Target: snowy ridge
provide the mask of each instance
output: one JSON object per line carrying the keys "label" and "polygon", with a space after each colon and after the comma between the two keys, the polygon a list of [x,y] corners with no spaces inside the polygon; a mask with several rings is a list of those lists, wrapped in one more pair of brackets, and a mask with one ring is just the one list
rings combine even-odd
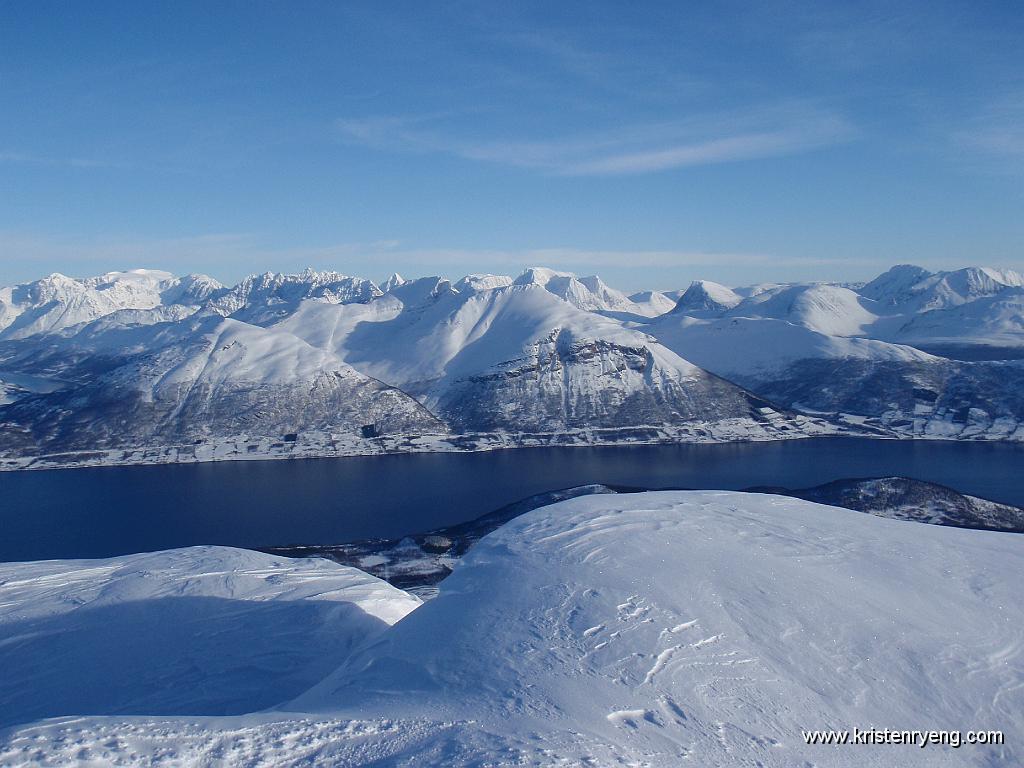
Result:
{"label": "snowy ridge", "polygon": [[[1014,737],[1024,730],[1024,613],[1015,589],[1024,558],[1018,536],[893,521],[787,498],[723,492],[660,492],[631,495],[591,495],[532,511],[481,540],[433,599],[353,653],[334,673],[279,711],[229,718],[86,717],[19,727],[4,734],[0,762],[13,765],[68,765],[100,760],[112,765],[200,765],[212,755],[249,765],[575,765],[584,764],[822,766],[922,766],[1015,764],[1021,756]],[[802,729],[870,727],[912,729],[1002,729],[1004,746],[805,746]]]}

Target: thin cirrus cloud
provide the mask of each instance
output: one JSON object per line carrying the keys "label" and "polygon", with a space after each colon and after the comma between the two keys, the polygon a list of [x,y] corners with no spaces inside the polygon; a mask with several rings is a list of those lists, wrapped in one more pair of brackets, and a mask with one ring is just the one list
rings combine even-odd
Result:
{"label": "thin cirrus cloud", "polygon": [[1024,171],[1024,89],[1013,92],[987,105],[966,121],[962,129],[953,133],[952,139],[961,147],[988,158],[990,167],[1002,172],[1017,173]]}
{"label": "thin cirrus cloud", "polygon": [[726,115],[690,118],[647,125],[632,125],[621,128],[555,140],[480,140],[460,137],[442,129],[449,115],[398,117],[341,118],[335,123],[345,140],[379,150],[446,154],[466,159],[532,169],[555,175],[586,176],[641,174],[695,166],[796,154],[851,141],[857,137],[857,129],[842,116],[802,107],[798,109],[771,109]]}

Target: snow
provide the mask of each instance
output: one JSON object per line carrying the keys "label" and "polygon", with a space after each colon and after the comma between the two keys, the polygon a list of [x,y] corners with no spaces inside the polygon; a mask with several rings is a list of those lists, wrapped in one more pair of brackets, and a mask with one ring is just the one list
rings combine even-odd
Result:
{"label": "snow", "polygon": [[395,272],[381,284],[380,288],[385,294],[391,291],[392,289],[400,286],[407,282],[403,276],[396,272]]}
{"label": "snow", "polygon": [[761,292],[729,307],[728,317],[748,317],[784,320],[824,334],[839,336],[851,336],[862,335],[879,318],[865,305],[870,303],[849,288],[824,284],[807,284],[786,286]]}
{"label": "snow", "polygon": [[643,315],[642,310],[631,299],[621,292],[609,287],[597,276],[578,277],[572,273],[562,272],[540,267],[530,267],[514,280],[514,285],[539,286],[573,306],[584,311],[605,311],[633,313]]}
{"label": "snow", "polygon": [[178,305],[193,313],[208,294],[222,286],[207,276],[194,275],[178,278],[167,271],[136,269],[123,272],[111,272],[95,277],[78,279],[55,273],[37,281],[0,289],[0,339],[23,339],[39,334],[56,332],[109,315],[120,310],[148,310],[169,305]]}
{"label": "snow", "polygon": [[[248,457],[283,454],[270,446],[284,434],[307,433],[304,451],[320,444],[327,455],[379,452],[342,434],[369,424],[384,425],[404,435],[387,449],[412,450],[443,443],[445,432],[488,436],[483,442],[516,445],[538,433],[573,442],[586,427],[648,429],[660,440],[684,427],[746,437],[765,434],[755,415],[763,403],[830,415],[838,428],[875,434],[950,439],[1020,440],[1024,432],[1018,367],[955,363],[929,355],[1015,357],[1024,346],[1024,277],[1009,270],[975,267],[936,274],[904,264],[862,286],[821,283],[767,284],[733,289],[705,280],[695,280],[685,292],[642,292],[628,297],[598,279],[534,266],[518,277],[473,273],[453,282],[441,276],[408,280],[395,273],[379,288],[371,281],[334,271],[252,275],[230,289],[203,275],[176,276],[158,270],[132,270],[79,279],[60,275],[0,290],[0,360],[3,370],[44,382],[37,392],[0,372],[0,449],[9,469],[34,456],[81,452],[117,450],[144,461],[231,457],[239,453],[239,432]],[[859,393],[851,390],[850,381],[869,382]],[[345,419],[330,417],[345,400]],[[197,449],[187,447],[198,438],[210,443]]]}
{"label": "snow", "polygon": [[[326,347],[362,373],[414,392],[425,389],[433,395],[456,379],[483,373],[501,364],[523,358],[537,344],[557,332],[579,340],[598,339],[630,348],[653,346],[650,336],[623,327],[619,322],[575,307],[531,281],[505,285],[487,279],[485,288],[474,287],[474,280],[459,282],[459,291],[437,291],[438,277],[406,283],[383,298],[364,304],[328,305],[304,302],[295,314],[275,327],[299,336],[315,346]],[[681,378],[693,374],[696,368],[663,348],[654,353]]]}
{"label": "snow", "polygon": [[470,274],[465,276],[455,283],[454,288],[460,292],[478,292],[511,285],[513,282],[512,278],[504,275],[482,274]]}
{"label": "snow", "polygon": [[639,308],[640,314],[649,317],[656,317],[672,310],[676,305],[678,298],[674,299],[665,292],[653,291],[645,291],[630,295],[629,299]]}
{"label": "snow", "polygon": [[714,282],[706,280],[697,280],[692,282],[688,289],[680,297],[674,309],[679,312],[720,312],[731,308],[740,303],[741,297],[729,288]]}
{"label": "snow", "polygon": [[58,561],[0,564],[0,664],[0,727],[39,718],[73,714],[237,714],[277,704],[307,688],[340,663],[354,645],[373,638],[418,606],[420,601],[363,572],[319,559],[292,560],[227,547],[195,547],[102,560]]}
{"label": "snow", "polygon": [[782,372],[797,361],[808,359],[857,359],[877,361],[916,362],[937,362],[937,358],[911,347],[868,339],[834,336],[780,319],[760,318],[728,318],[701,320],[670,314],[656,320],[647,330],[670,349],[703,368],[724,377],[767,375]]}
{"label": "snow", "polygon": [[[921,766],[1017,764],[1024,725],[1024,611],[1018,590],[1024,547],[1016,535],[925,526],[780,497],[724,492],[659,492],[582,497],[532,511],[481,540],[442,585],[438,596],[357,648],[324,680],[282,707],[256,714],[211,718],[199,710],[181,718],[134,708],[132,717],[107,717],[83,707],[71,718],[20,726],[0,736],[0,763],[7,765],[434,765],[602,765]],[[801,729],[871,727],[920,729],[1001,729],[1007,736],[1003,747],[805,746]],[[109,577],[99,571],[88,578],[102,583]]]}
{"label": "snow", "polygon": [[233,319],[211,318],[202,337],[204,342],[199,349],[190,344],[184,359],[160,378],[157,388],[183,384],[216,386],[228,381],[275,383],[310,380],[323,371],[333,371],[343,375],[358,376],[351,368],[328,352],[313,347],[293,335],[278,329],[261,329]]}

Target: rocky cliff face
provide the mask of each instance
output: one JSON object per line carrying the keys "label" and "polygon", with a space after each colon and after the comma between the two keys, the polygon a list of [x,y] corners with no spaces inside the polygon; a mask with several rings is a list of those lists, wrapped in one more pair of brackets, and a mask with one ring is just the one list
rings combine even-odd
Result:
{"label": "rocky cliff face", "polygon": [[457,429],[551,431],[576,428],[671,424],[752,416],[755,400],[737,387],[673,358],[666,350],[653,350],[647,346],[626,346],[599,339],[582,339],[565,330],[553,333],[532,345],[522,357],[481,373],[454,380],[447,384],[437,399],[437,411]]}

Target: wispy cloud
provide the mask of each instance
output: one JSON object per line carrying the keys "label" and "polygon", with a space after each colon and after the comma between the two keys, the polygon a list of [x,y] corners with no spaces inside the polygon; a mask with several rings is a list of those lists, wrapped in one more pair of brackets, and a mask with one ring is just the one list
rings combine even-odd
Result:
{"label": "wispy cloud", "polygon": [[491,140],[462,137],[448,127],[449,119],[437,116],[346,118],[337,120],[337,127],[347,140],[382,150],[443,153],[463,158],[533,169],[557,175],[582,176],[639,174],[707,164],[730,162],[805,152],[854,139],[858,132],[844,117],[802,105],[784,105],[750,110],[737,114],[702,115],[650,124],[638,124],[551,140]]}
{"label": "wispy cloud", "polygon": [[1024,87],[987,104],[969,119],[964,127],[952,134],[956,143],[969,150],[987,156],[989,166],[998,171],[1014,173],[1024,172]]}

